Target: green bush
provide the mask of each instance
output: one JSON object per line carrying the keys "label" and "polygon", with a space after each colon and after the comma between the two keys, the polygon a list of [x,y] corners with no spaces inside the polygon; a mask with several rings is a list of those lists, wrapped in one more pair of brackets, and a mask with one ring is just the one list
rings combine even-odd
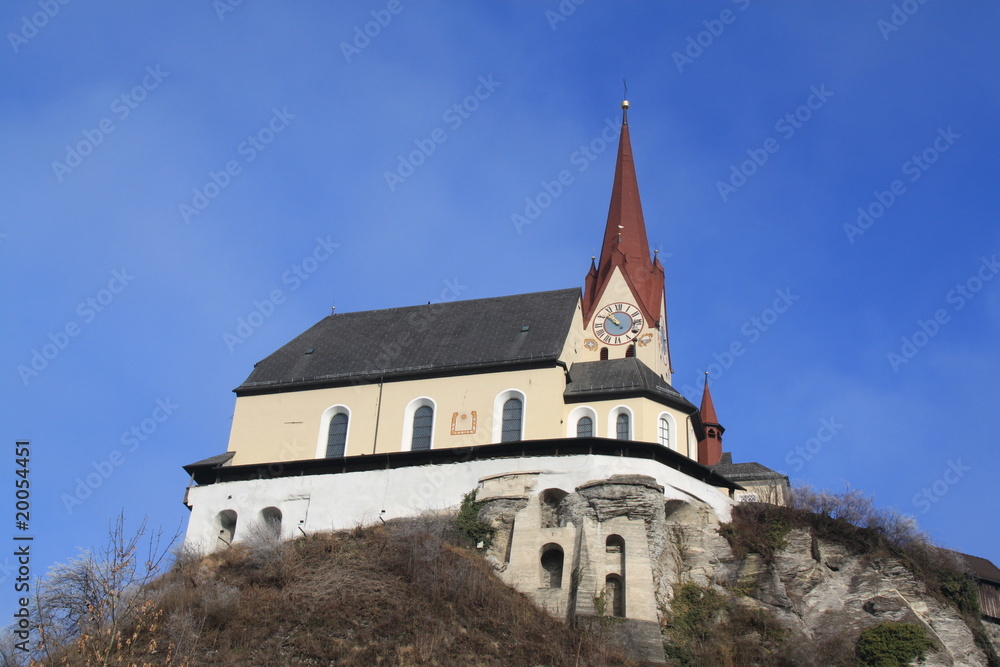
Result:
{"label": "green bush", "polygon": [[490,545],[494,532],[493,528],[487,523],[479,520],[478,513],[485,503],[476,501],[477,490],[474,490],[465,495],[455,520],[459,532],[474,546],[482,542],[485,548]]}
{"label": "green bush", "polygon": [[923,661],[924,654],[935,646],[922,627],[907,623],[886,622],[863,631],[858,639],[857,652],[859,663],[863,667],[904,667],[916,660]]}

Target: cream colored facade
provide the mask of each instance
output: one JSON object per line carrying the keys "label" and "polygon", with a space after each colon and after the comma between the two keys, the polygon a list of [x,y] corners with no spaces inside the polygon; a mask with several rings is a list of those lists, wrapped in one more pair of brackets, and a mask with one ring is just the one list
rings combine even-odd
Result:
{"label": "cream colored facade", "polygon": [[[504,400],[516,396],[523,401],[522,441],[576,437],[576,421],[583,416],[592,417],[594,436],[616,438],[616,417],[620,412],[630,415],[630,440],[661,443],[661,420],[666,420],[666,446],[687,456],[696,457],[697,447],[689,414],[644,397],[566,403],[567,370],[560,366],[545,368],[432,377],[239,396],[236,401],[228,450],[234,453],[232,465],[282,462],[325,457],[330,418],[339,411],[349,416],[345,456],[360,456],[409,450],[413,412],[423,404],[433,407],[432,449],[463,447],[500,442],[500,422]],[[603,347],[609,359],[624,358],[631,343],[607,346],[596,336],[597,316],[585,326],[579,301],[559,359],[569,369],[574,363],[600,360]],[[639,331],[630,331],[627,340],[634,341],[634,356],[669,383],[664,341],[657,323],[645,322]],[[617,269],[595,312],[617,303],[634,304],[625,281]]]}

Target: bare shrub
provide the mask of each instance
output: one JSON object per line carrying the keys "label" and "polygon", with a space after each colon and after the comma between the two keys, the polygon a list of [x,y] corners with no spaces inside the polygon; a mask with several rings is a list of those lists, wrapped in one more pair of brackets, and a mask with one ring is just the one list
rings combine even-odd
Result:
{"label": "bare shrub", "polygon": [[149,648],[140,645],[142,631],[155,628],[160,619],[146,587],[158,575],[177,533],[163,546],[162,530],[148,534],[145,519],[134,533],[126,534],[124,512],[109,527],[108,542],[95,552],[85,551],[69,562],[52,566],[47,575],[37,586],[35,600],[35,628],[37,652],[33,657],[44,664],[52,664],[69,653],[89,664],[107,664],[112,652],[122,648],[140,653]]}

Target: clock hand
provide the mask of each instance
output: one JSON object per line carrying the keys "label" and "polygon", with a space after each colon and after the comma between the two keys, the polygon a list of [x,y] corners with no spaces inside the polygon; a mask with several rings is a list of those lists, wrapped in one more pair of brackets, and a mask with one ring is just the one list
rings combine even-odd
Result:
{"label": "clock hand", "polygon": [[621,322],[616,318],[612,315],[607,316],[615,323],[613,324],[620,326]]}

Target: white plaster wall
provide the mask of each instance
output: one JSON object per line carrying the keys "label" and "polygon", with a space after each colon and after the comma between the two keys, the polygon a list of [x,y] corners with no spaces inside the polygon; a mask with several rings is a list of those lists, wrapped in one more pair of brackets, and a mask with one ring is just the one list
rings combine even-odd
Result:
{"label": "white plaster wall", "polygon": [[695,498],[708,504],[722,521],[729,521],[732,502],[724,492],[652,460],[600,455],[494,459],[380,470],[219,483],[189,488],[188,496],[191,509],[185,545],[211,551],[219,546],[214,521],[220,510],[234,510],[238,516],[234,540],[241,541],[250,522],[257,520],[263,507],[275,506],[283,512],[282,535],[289,538],[298,534],[345,529],[386,519],[404,517],[456,507],[466,493],[477,487],[480,478],[524,471],[539,472],[532,494],[553,486],[569,491],[588,481],[604,479],[616,474],[636,474],[650,476],[663,486],[665,498],[688,501]]}

